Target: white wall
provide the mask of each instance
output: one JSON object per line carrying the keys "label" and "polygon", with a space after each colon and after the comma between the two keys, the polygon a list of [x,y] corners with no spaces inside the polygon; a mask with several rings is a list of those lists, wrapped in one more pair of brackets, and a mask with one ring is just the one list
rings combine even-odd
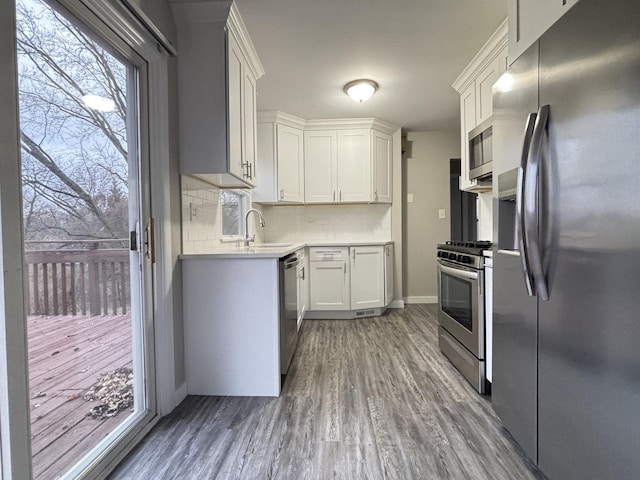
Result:
{"label": "white wall", "polygon": [[493,241],[493,220],[492,197],[492,191],[478,194],[479,209],[478,214],[477,240],[486,240]]}
{"label": "white wall", "polygon": [[[450,159],[460,157],[460,142],[459,131],[444,131],[442,132],[408,132],[407,137],[407,151],[404,156],[404,171],[403,176],[405,191],[404,205],[405,209],[404,218],[404,295],[406,303],[435,303],[437,299],[436,264],[436,245],[450,238],[450,196],[449,185]],[[437,212],[444,208],[446,219],[439,219]],[[413,194],[413,203],[408,203],[406,198]]]}

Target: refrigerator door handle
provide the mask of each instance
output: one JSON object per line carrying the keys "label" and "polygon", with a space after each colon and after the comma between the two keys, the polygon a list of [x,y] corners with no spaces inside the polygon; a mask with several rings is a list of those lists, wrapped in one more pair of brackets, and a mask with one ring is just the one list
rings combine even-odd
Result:
{"label": "refrigerator door handle", "polygon": [[534,284],[532,273],[529,264],[527,246],[525,239],[525,225],[526,217],[523,208],[523,204],[525,193],[525,184],[524,180],[527,163],[535,122],[537,117],[537,113],[530,113],[526,121],[520,168],[518,170],[516,193],[516,219],[517,227],[520,232],[518,244],[526,288],[529,296],[534,296],[533,284]]}
{"label": "refrigerator door handle", "polygon": [[524,174],[524,202],[523,206],[525,243],[527,250],[527,257],[534,281],[534,288],[538,297],[543,300],[549,300],[547,285],[542,265],[542,254],[539,239],[539,225],[538,188],[542,155],[543,142],[549,115],[549,105],[544,105],[539,109],[534,128],[526,166]]}

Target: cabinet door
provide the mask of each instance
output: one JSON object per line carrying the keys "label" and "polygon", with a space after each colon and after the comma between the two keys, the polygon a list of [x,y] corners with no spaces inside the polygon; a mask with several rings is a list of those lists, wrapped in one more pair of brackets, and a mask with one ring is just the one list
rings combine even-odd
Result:
{"label": "cabinet door", "polygon": [[310,276],[309,265],[309,257],[305,256],[303,260],[302,279],[301,292],[303,317],[306,312],[310,309],[309,281]]}
{"label": "cabinet door", "polygon": [[304,202],[304,164],[303,131],[283,125],[277,125],[277,167],[278,189],[278,201]]}
{"label": "cabinet door", "polygon": [[329,203],[337,200],[336,170],[337,166],[337,137],[335,131],[304,131],[304,187],[306,203]]}
{"label": "cabinet door", "polygon": [[385,306],[389,305],[392,301],[394,296],[394,246],[390,244],[385,246]]}
{"label": "cabinet door", "polygon": [[373,160],[373,201],[381,203],[392,203],[392,160],[393,156],[392,145],[392,136],[385,134],[374,130],[372,134]]}
{"label": "cabinet door", "polygon": [[469,149],[468,134],[476,125],[476,94],[475,85],[471,84],[466,90],[462,92],[460,99],[461,105],[461,163],[460,190],[464,190],[476,184],[470,181],[468,176],[469,164]]}
{"label": "cabinet door", "polygon": [[512,63],[550,27],[579,0],[508,0],[508,37],[509,63]]}
{"label": "cabinet door", "polygon": [[351,309],[356,310],[368,308],[376,308],[384,306],[385,299],[384,292],[384,284],[385,282],[384,271],[385,266],[383,253],[384,247],[380,246],[366,247],[351,247]]}
{"label": "cabinet door", "polygon": [[256,156],[257,134],[256,103],[256,81],[249,68],[243,68],[243,113],[242,117],[243,123],[243,157],[245,178],[252,184],[256,184]]}
{"label": "cabinet door", "polygon": [[229,171],[240,179],[245,178],[243,167],[243,122],[244,106],[242,101],[243,93],[242,82],[244,73],[243,68],[244,58],[233,33],[229,31],[228,36],[228,97],[228,126],[229,162]]}
{"label": "cabinet door", "polygon": [[476,120],[476,126],[491,117],[493,111],[492,104],[492,86],[498,79],[500,75],[500,58],[496,58],[482,71],[475,81],[475,96],[476,110],[475,114]]}
{"label": "cabinet door", "polygon": [[311,310],[350,310],[350,278],[348,265],[347,261],[327,261],[325,262],[311,262],[310,283]]}
{"label": "cabinet door", "polygon": [[345,130],[338,131],[338,159],[337,163],[338,197],[338,202],[368,202],[372,200],[371,191],[371,130],[365,129]]}

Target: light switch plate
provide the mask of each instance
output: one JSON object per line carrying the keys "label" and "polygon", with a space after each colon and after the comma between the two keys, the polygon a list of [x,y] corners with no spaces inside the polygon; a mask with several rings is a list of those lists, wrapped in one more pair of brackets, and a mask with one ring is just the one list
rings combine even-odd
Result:
{"label": "light switch plate", "polygon": [[413,203],[414,201],[414,195],[412,193],[408,193],[407,196],[407,203]]}
{"label": "light switch plate", "polygon": [[439,209],[438,213],[439,219],[446,219],[446,210],[444,209]]}

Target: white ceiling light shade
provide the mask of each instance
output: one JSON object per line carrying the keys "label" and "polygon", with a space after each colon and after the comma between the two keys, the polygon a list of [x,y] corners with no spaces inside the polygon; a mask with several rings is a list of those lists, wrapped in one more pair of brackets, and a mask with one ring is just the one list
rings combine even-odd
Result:
{"label": "white ceiling light shade", "polygon": [[115,110],[115,103],[112,99],[108,98],[98,95],[85,95],[81,97],[83,102],[88,108],[98,111],[103,112],[110,112]]}
{"label": "white ceiling light shade", "polygon": [[378,88],[378,84],[375,81],[367,79],[359,79],[347,83],[344,87],[344,92],[354,101],[361,103],[370,99]]}

